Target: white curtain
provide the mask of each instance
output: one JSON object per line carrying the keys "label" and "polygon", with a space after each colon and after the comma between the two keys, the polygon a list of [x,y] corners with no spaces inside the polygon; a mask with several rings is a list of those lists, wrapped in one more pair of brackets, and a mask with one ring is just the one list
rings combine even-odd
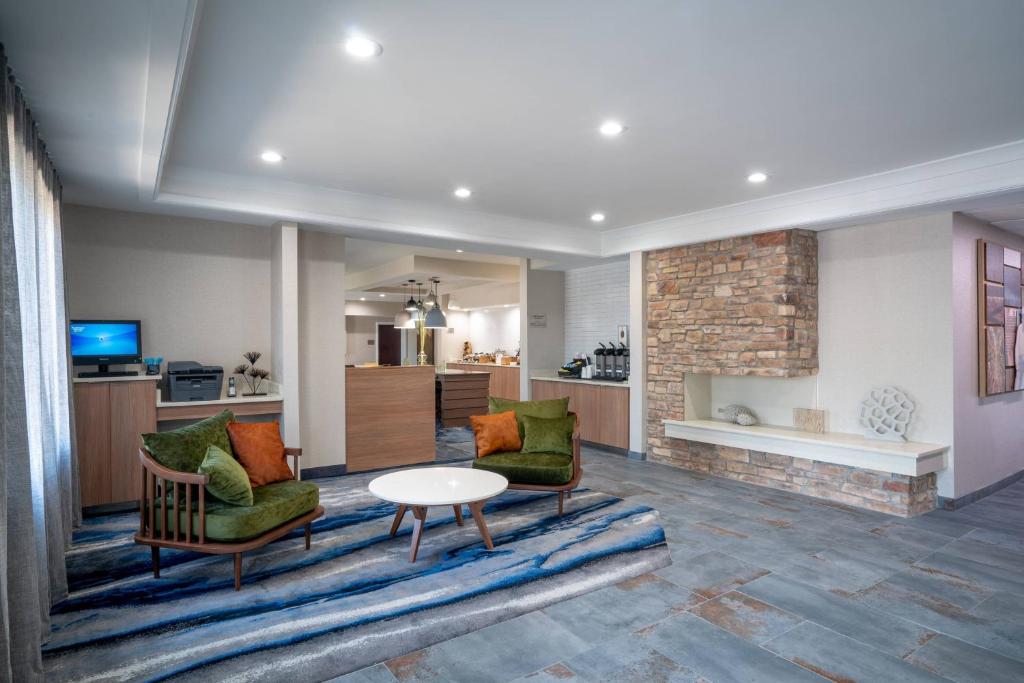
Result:
{"label": "white curtain", "polygon": [[72,425],[61,236],[60,188],[58,178],[0,47],[0,201],[0,266],[3,312],[0,334],[0,441],[4,450],[0,459],[0,643],[0,680],[42,680],[40,646],[49,633],[49,612],[52,604],[67,594],[64,554],[74,525],[80,521],[76,465],[72,450]]}

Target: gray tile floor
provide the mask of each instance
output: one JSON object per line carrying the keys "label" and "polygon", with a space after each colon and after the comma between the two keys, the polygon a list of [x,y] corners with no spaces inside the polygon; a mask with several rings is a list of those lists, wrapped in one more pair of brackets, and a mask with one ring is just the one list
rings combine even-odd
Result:
{"label": "gray tile floor", "polygon": [[986,681],[1024,681],[1024,481],[956,512],[939,511],[906,520],[795,495],[585,449],[583,486],[650,504],[660,511],[674,562],[670,567],[421,650],[337,679],[351,683],[394,683],[398,681],[716,681]]}

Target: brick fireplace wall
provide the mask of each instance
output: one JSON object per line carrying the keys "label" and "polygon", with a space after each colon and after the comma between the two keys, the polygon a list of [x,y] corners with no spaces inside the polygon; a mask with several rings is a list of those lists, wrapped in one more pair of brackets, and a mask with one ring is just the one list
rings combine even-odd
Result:
{"label": "brick fireplace wall", "polygon": [[648,457],[652,460],[770,487],[803,493],[832,501],[907,516],[931,509],[935,503],[935,476],[909,477],[778,455],[669,438],[664,435],[663,419],[684,420],[684,377],[686,373],[772,377],[797,377],[815,374],[818,369],[818,299],[817,234],[801,230],[784,230],[653,251],[647,254],[647,339]]}

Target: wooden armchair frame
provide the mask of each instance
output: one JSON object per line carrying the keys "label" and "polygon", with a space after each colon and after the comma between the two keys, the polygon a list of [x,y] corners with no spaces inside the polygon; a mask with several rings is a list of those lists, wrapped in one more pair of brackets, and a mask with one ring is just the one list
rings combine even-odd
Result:
{"label": "wooden armchair frame", "polygon": [[[210,478],[203,474],[179,472],[168,468],[157,462],[146,448],[142,447],[139,451],[143,477],[141,486],[139,531],[134,537],[135,542],[151,546],[154,577],[160,578],[160,548],[170,548],[212,554],[234,554],[234,590],[241,590],[241,553],[261,547],[301,526],[305,526],[305,549],[310,550],[312,522],[325,514],[324,508],[318,505],[315,509],[268,531],[258,537],[236,543],[206,541],[206,517],[205,486]],[[180,502],[179,485],[184,486],[184,509],[191,511],[194,499],[198,502],[199,529],[193,529],[193,514],[187,514],[185,529],[180,529]],[[293,479],[298,471],[300,448],[285,448],[285,456],[293,456]],[[168,522],[169,506],[173,519],[173,525]],[[171,494],[172,505],[168,505],[167,493]],[[193,486],[198,490],[193,498]],[[157,529],[157,519],[162,522]]]}
{"label": "wooden armchair frame", "polygon": [[[558,512],[559,516],[563,515],[564,509],[564,499],[567,495],[571,500],[571,494],[581,480],[583,472],[581,457],[581,442],[579,418],[575,412],[570,411],[566,414],[576,417],[572,435],[573,469],[572,477],[568,483],[557,485],[527,484],[509,483],[508,489],[542,491],[558,491]],[[476,446],[474,441],[474,457],[479,458]]]}

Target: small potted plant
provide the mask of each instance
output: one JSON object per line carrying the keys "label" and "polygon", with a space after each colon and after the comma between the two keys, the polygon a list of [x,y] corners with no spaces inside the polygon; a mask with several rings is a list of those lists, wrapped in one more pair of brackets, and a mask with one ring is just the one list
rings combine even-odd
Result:
{"label": "small potted plant", "polygon": [[263,396],[267,395],[267,390],[259,391],[263,385],[264,381],[269,379],[270,372],[264,369],[256,367],[256,363],[262,356],[261,352],[251,351],[243,354],[243,358],[247,360],[248,364],[244,363],[237,366],[234,370],[234,374],[242,376],[250,390],[248,393],[243,392],[243,396]]}

